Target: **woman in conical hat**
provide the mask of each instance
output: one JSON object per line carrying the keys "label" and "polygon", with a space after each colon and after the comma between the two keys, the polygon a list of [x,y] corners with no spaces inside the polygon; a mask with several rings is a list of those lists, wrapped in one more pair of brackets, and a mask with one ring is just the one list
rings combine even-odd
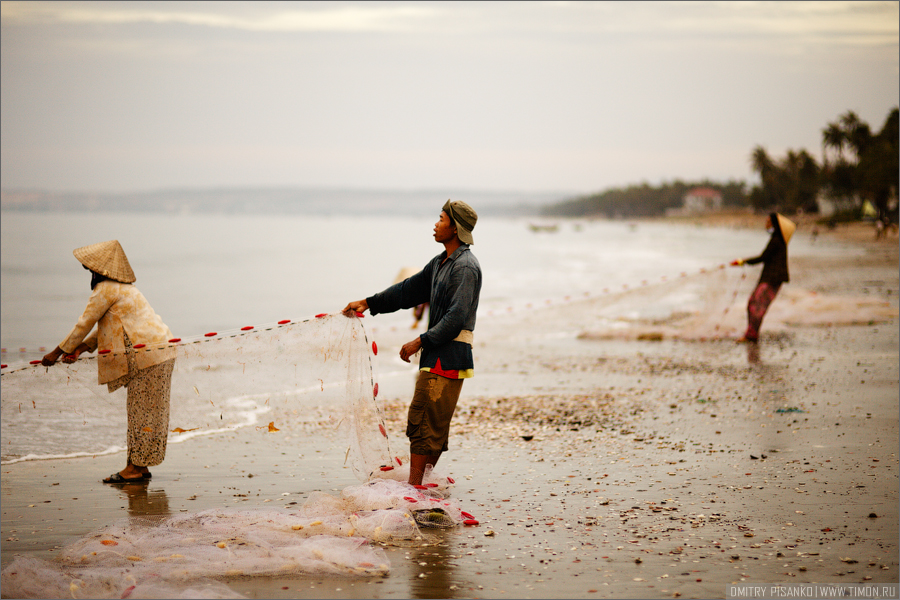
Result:
{"label": "woman in conical hat", "polygon": [[757,342],[762,321],[771,303],[776,296],[782,284],[789,281],[787,257],[787,246],[796,228],[794,223],[782,215],[772,212],[767,218],[765,225],[767,230],[771,235],[769,242],[761,255],[753,258],[735,260],[731,264],[735,266],[763,263],[763,268],[757,285],[748,302],[748,326],[745,333],[739,342]]}
{"label": "woman in conical hat", "polygon": [[63,362],[74,363],[82,353],[100,349],[98,360],[98,384],[107,384],[110,392],[127,386],[127,404],[128,426],[127,438],[128,454],[126,467],[104,479],[104,483],[117,484],[148,480],[151,476],[149,467],[159,465],[165,457],[168,428],[170,387],[176,349],[167,341],[174,336],[133,283],[136,279],[119,241],[113,240],[75,249],[73,254],[92,275],[91,282],[92,295],[83,314],[67,337],[52,351],[43,357],[42,364],[51,367],[62,357]]}

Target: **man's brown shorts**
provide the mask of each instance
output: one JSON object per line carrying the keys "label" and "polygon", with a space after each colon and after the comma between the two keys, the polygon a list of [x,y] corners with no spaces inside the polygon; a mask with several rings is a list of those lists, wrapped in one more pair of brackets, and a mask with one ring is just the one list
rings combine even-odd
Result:
{"label": "man's brown shorts", "polygon": [[462,387],[463,379],[451,379],[427,372],[421,370],[418,377],[413,398],[408,413],[408,421],[406,433],[410,440],[410,453],[429,456],[438,455],[447,450],[450,424]]}

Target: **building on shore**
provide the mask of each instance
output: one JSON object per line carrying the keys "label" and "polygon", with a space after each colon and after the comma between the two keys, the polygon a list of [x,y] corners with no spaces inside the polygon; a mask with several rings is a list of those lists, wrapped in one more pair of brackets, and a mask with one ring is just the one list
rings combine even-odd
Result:
{"label": "building on shore", "polygon": [[711,212],[721,210],[723,203],[723,196],[720,191],[710,187],[694,187],[684,194],[682,208],[667,209],[666,216],[681,216]]}

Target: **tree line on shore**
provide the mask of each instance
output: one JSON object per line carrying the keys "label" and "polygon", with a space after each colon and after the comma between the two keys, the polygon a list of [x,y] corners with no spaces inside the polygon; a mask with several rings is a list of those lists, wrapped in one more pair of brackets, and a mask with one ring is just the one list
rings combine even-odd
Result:
{"label": "tree line on shore", "polygon": [[819,200],[823,198],[831,201],[837,212],[831,218],[852,219],[860,217],[867,202],[876,212],[878,218],[897,220],[898,181],[900,177],[898,139],[898,107],[889,112],[880,130],[876,132],[852,111],[848,111],[822,129],[822,161],[818,161],[806,150],[788,150],[784,158],[771,157],[762,145],[753,149],[750,158],[752,168],[760,177],[760,183],[748,190],[746,181],[730,180],[724,183],[707,180],[692,182],[676,181],[655,186],[644,183],[564,200],[544,208],[542,212],[546,216],[626,218],[662,216],[667,210],[681,208],[686,192],[697,187],[712,188],[722,193],[722,207],[749,207],[760,212],[776,211],[788,214],[819,212]]}

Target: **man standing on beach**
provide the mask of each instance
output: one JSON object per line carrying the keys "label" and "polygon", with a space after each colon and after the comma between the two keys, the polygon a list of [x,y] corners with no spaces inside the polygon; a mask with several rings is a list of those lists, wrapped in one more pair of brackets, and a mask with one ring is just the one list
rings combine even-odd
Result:
{"label": "man standing on beach", "polygon": [[472,344],[482,278],[480,266],[470,249],[473,242],[472,232],[477,220],[477,213],[465,202],[447,200],[433,231],[435,241],[444,245],[445,251],[435,257],[419,272],[379,293],[362,300],[351,302],[341,311],[348,316],[368,310],[374,315],[415,307],[423,303],[430,303],[428,329],[421,335],[402,346],[399,357],[406,362],[420,350],[419,373],[412,401],[409,408],[406,434],[410,441],[410,471],[408,483],[420,486],[427,466],[434,466],[443,452],[448,449],[449,427],[464,380],[474,375]]}

